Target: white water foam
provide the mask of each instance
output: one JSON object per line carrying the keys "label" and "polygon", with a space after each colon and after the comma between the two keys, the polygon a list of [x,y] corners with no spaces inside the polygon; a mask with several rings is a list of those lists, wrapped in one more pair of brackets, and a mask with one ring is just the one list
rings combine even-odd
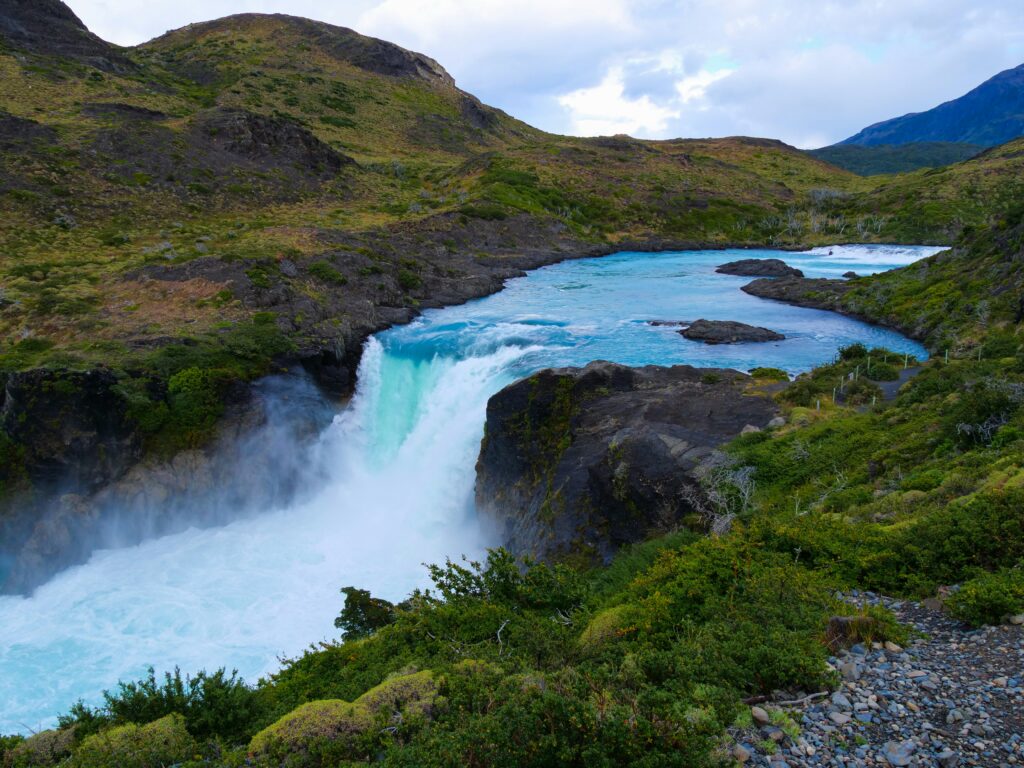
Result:
{"label": "white water foam", "polygon": [[317,497],[297,508],[280,510],[215,529],[194,529],[129,548],[99,552],[86,564],[61,573],[30,597],[0,597],[0,732],[36,730],[81,696],[91,699],[118,679],[135,679],[152,663],[164,671],[179,665],[185,671],[228,665],[251,680],[278,667],[277,654],[294,655],[316,640],[338,636],[332,622],[342,604],[339,587],[353,584],[395,601],[426,581],[422,562],[441,562],[446,556],[479,555],[485,547],[471,513],[474,470],[488,396],[506,382],[508,365],[530,349],[506,345],[485,356],[414,361],[388,355],[376,339],[369,340],[360,370],[358,395],[327,431],[309,459],[331,466],[331,481]]}

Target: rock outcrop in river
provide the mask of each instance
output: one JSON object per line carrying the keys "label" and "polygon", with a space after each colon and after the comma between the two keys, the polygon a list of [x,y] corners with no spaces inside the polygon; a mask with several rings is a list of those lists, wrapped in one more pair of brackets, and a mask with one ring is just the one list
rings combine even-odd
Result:
{"label": "rock outcrop in river", "polygon": [[780,259],[770,258],[768,259],[744,259],[723,264],[716,268],[716,272],[730,275],[756,277],[786,277],[790,276],[803,277],[803,271],[790,266]]}
{"label": "rock outcrop in river", "polygon": [[764,428],[777,414],[777,405],[767,397],[745,393],[751,378],[736,371],[685,366],[632,368],[601,361],[582,368],[548,369],[499,391],[488,403],[486,431],[477,466],[476,503],[482,519],[497,528],[503,543],[514,552],[549,559],[572,557],[606,560],[621,546],[685,524],[702,525],[692,500],[699,468],[718,455],[715,448],[749,428]]}
{"label": "rock outcrop in river", "polygon": [[681,335],[690,340],[703,342],[707,344],[729,344],[747,342],[763,342],[785,340],[785,335],[766,328],[733,321],[724,321],[699,319],[680,331]]}

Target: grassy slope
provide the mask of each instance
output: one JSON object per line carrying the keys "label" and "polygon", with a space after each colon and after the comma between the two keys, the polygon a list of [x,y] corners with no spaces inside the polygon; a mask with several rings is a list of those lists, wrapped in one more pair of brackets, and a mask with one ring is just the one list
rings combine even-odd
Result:
{"label": "grassy slope", "polygon": [[968,160],[985,149],[980,145],[945,142],[920,142],[910,144],[873,146],[847,145],[835,145],[809,151],[811,155],[819,159],[863,176],[903,173],[926,168],[934,168]]}

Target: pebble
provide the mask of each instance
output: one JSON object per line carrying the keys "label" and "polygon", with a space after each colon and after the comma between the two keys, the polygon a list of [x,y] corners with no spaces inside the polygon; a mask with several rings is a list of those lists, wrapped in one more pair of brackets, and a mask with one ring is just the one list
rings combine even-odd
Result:
{"label": "pebble", "polygon": [[[863,591],[838,597],[890,609],[916,638],[904,647],[890,641],[860,644],[829,658],[829,668],[839,672],[843,682],[836,691],[786,711],[800,726],[800,734],[795,740],[770,722],[769,705],[750,709],[755,727],[733,732],[735,761],[765,768],[869,768],[938,768],[1024,766],[1024,620],[971,632],[942,613],[915,602],[893,600]],[[773,693],[774,700],[799,700],[809,692],[780,691]],[[763,754],[758,745],[770,740],[778,744],[772,755]],[[747,756],[741,760],[736,747],[742,747]],[[755,709],[764,714],[759,722]]]}
{"label": "pebble", "polygon": [[882,747],[882,756],[891,766],[909,766],[913,755],[916,750],[916,744],[909,740],[901,742],[889,741]]}
{"label": "pebble", "polygon": [[751,709],[751,716],[755,725],[760,726],[764,726],[771,723],[770,717],[766,710],[757,706],[753,706]]}

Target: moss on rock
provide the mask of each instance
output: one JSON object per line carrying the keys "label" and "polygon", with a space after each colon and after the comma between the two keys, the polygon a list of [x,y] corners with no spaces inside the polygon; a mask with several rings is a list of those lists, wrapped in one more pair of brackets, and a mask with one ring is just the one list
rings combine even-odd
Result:
{"label": "moss on rock", "polygon": [[437,692],[437,685],[430,669],[392,677],[366,692],[355,701],[355,705],[365,708],[373,713],[400,710],[410,714],[430,715]]}
{"label": "moss on rock", "polygon": [[345,746],[354,746],[353,740],[371,726],[373,721],[372,715],[367,709],[342,700],[320,700],[306,703],[255,735],[249,745],[249,756],[259,765],[279,764],[291,756],[300,761],[314,746],[324,742],[337,742]]}
{"label": "moss on rock", "polygon": [[437,696],[437,686],[431,670],[394,676],[366,692],[353,702],[338,699],[314,701],[304,704],[254,736],[249,746],[250,757],[259,765],[320,765],[320,757],[329,754],[331,759],[356,759],[365,755],[366,746],[361,738],[370,731],[378,720],[395,712],[415,716],[430,716]]}

